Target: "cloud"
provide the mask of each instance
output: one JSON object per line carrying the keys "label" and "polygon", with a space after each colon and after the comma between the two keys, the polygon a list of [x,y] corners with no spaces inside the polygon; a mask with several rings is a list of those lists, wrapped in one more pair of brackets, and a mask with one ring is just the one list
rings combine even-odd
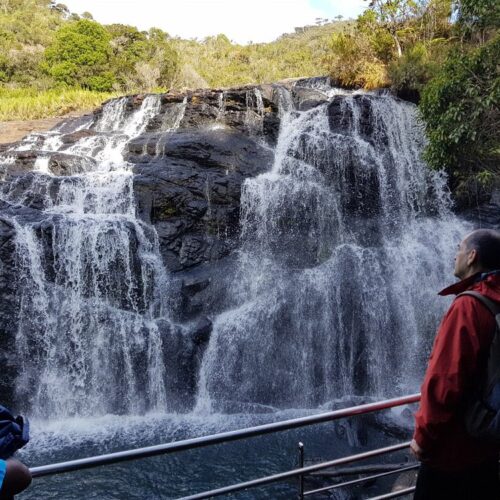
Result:
{"label": "cloud", "polygon": [[312,24],[317,17],[329,17],[329,9],[336,5],[356,4],[358,0],[341,2],[334,0],[168,0],[160,1],[154,0],[66,0],[65,3],[72,12],[81,13],[88,10],[97,21],[106,24],[115,23],[130,24],[142,30],[155,26],[162,29],[171,35],[186,38],[202,38],[224,32],[231,40],[239,43],[271,41],[284,33],[293,31],[294,27]]}

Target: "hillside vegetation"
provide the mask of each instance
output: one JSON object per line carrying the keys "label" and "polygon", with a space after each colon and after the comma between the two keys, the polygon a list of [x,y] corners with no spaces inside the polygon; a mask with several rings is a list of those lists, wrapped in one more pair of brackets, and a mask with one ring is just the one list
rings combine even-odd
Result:
{"label": "hillside vegetation", "polygon": [[367,0],[367,10],[355,20],[318,20],[318,25],[303,27],[270,43],[237,45],[222,34],[200,40],[175,38],[156,28],[141,32],[136,27],[118,24],[102,25],[94,21],[88,12],[79,16],[70,12],[64,4],[49,0],[0,0],[0,120],[39,118],[92,107],[111,96],[139,92],[164,91],[175,88],[225,87],[282,80],[287,78],[328,75],[341,86],[369,89],[387,87],[403,98],[419,102],[429,140],[426,157],[432,167],[447,169],[453,189],[483,193],[497,180],[500,156],[499,137],[499,49],[500,1],[490,0]]}

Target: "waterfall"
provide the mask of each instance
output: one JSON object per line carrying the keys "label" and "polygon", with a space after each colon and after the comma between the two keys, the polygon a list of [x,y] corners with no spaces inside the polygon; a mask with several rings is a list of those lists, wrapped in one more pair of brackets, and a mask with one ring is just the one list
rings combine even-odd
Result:
{"label": "waterfall", "polygon": [[[140,134],[159,110],[160,96],[147,96],[135,112],[126,112],[127,97],[112,101],[105,105],[101,117],[94,125],[88,121],[85,128],[94,130],[95,134],[81,139],[63,152],[83,157],[95,159],[83,173],[66,177],[54,177],[47,168],[50,152],[58,151],[62,145],[58,131],[46,136],[35,164],[37,174],[22,193],[12,187],[3,193],[3,200],[19,205],[26,204],[36,195],[42,202],[46,219],[41,223],[13,217],[19,284],[20,308],[16,348],[20,364],[17,384],[17,397],[35,417],[53,417],[101,415],[108,413],[139,413],[149,410],[167,410],[166,380],[168,373],[164,352],[168,347],[169,320],[166,299],[169,279],[161,260],[155,230],[136,219],[131,166],[123,161],[122,150],[128,140]],[[37,142],[29,136],[16,150],[30,149]]]}
{"label": "waterfall", "polygon": [[[469,227],[453,215],[443,173],[430,171],[420,158],[425,139],[413,105],[384,94],[340,91],[319,78],[302,89],[312,109],[299,110],[295,90],[279,86],[222,91],[208,95],[129,98],[110,100],[94,117],[63,125],[47,134],[32,134],[0,155],[1,167],[7,170],[21,158],[34,158],[32,170],[11,177],[0,186],[0,201],[9,207],[2,215],[14,232],[18,316],[15,352],[17,363],[16,398],[34,418],[60,418],[193,410],[203,414],[328,406],[343,398],[395,396],[418,388],[432,334],[446,305],[435,293],[450,280],[455,245]],[[211,222],[238,198],[241,184],[238,251],[217,269],[208,246],[200,267],[174,269],[182,278],[169,273],[164,263],[181,248],[225,243]],[[211,334],[184,335],[192,318],[201,319],[204,304],[197,303],[183,316],[179,284],[183,278],[192,296],[210,289],[213,269],[225,270],[217,276]],[[277,137],[272,168],[254,178],[246,155],[257,144],[271,155],[270,136]],[[136,207],[133,169],[122,153],[127,146],[151,198],[159,196],[156,213],[151,199]],[[243,159],[231,155],[226,144],[236,144]],[[54,168],[61,158],[68,163],[63,173]],[[138,207],[144,208],[143,221],[137,217]],[[184,400],[176,407],[173,394]],[[203,230],[212,238],[203,241]]]}
{"label": "waterfall", "polygon": [[333,92],[326,103],[303,113],[292,110],[284,113],[272,171],[245,181],[242,191],[242,242],[236,274],[230,277],[231,299],[226,310],[215,319],[213,333],[201,367],[197,411],[240,411],[248,405],[263,404],[281,408],[316,407],[343,397],[395,395],[417,389],[427,353],[419,351],[438,321],[444,307],[435,294],[450,278],[454,249],[466,226],[452,215],[442,173],[430,172],[419,156],[425,139],[415,113],[415,107],[387,95]]}

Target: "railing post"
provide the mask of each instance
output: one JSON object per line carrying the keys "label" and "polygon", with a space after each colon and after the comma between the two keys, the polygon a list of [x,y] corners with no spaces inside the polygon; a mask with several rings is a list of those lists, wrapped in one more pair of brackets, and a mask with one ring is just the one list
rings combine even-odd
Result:
{"label": "railing post", "polygon": [[[304,446],[302,442],[298,442],[299,458],[299,467],[301,470],[304,466]],[[299,477],[299,490],[298,499],[300,500],[304,500],[304,476],[301,474]]]}

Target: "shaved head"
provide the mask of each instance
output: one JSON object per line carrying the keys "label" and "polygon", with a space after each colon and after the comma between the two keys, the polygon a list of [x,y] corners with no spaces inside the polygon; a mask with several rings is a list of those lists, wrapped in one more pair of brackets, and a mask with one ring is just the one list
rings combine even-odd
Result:
{"label": "shaved head", "polygon": [[465,246],[467,251],[476,250],[478,257],[478,262],[484,271],[500,270],[500,232],[495,230],[487,229],[480,229],[472,232],[464,239]]}

